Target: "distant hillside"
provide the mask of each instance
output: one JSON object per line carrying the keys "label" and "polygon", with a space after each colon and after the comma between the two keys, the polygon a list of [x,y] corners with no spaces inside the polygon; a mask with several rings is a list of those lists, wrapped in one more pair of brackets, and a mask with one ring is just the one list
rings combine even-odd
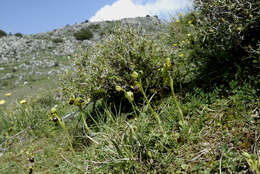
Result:
{"label": "distant hillside", "polygon": [[[160,31],[162,25],[160,20],[155,17],[139,17],[135,18],[129,18],[116,21],[90,22],[86,21],[80,24],[68,25],[64,27],[47,32],[30,35],[14,34],[16,35],[8,35],[0,38],[0,91],[26,85],[33,81],[38,81],[43,79],[50,78],[54,75],[64,70],[69,64],[69,60],[72,56],[79,48],[88,46],[100,41],[108,35],[113,33],[114,28],[119,24],[127,26],[140,27],[146,32],[148,33]],[[76,39],[75,34],[82,30],[88,30],[92,33],[93,37],[89,39],[83,40]]]}
{"label": "distant hillside", "polygon": [[[142,27],[145,31],[150,32],[158,31],[160,28],[160,20],[155,17],[139,17],[135,18],[129,18],[116,21],[92,22],[84,22],[80,24],[68,25],[62,28],[57,29],[47,32],[31,35],[21,35],[23,36],[10,35],[0,38],[0,63],[19,62],[29,57],[31,61],[39,57],[39,52],[47,54],[50,56],[59,56],[68,55],[73,53],[77,50],[78,46],[85,46],[93,43],[94,42],[98,41],[106,35],[112,33],[114,28],[117,24],[128,25],[135,27]],[[88,29],[92,32],[94,37],[89,40],[79,41],[73,35],[82,29]]]}

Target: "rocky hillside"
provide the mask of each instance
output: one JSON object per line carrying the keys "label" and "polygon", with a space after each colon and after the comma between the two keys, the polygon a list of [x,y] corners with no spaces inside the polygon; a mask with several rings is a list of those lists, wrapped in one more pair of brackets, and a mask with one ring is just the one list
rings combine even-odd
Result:
{"label": "rocky hillside", "polygon": [[[40,81],[38,80],[49,78],[65,69],[69,64],[69,60],[78,49],[80,47],[85,47],[93,44],[101,40],[111,33],[113,33],[113,28],[120,24],[127,26],[142,27],[147,32],[159,31],[161,27],[161,23],[159,19],[155,17],[140,17],[136,18],[129,18],[116,21],[92,22],[86,21],[80,24],[68,25],[62,28],[53,30],[48,32],[31,35],[24,35],[20,36],[10,35],[0,38],[0,92],[7,89],[29,84],[34,81]],[[93,36],[92,38],[84,40],[77,40],[74,35],[82,29],[88,29],[92,32]]]}

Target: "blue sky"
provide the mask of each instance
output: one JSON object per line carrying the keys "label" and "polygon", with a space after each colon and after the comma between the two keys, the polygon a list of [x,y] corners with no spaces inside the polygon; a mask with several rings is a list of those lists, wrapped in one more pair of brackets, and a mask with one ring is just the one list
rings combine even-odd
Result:
{"label": "blue sky", "polygon": [[129,17],[144,16],[148,14],[153,15],[157,15],[163,17],[169,16],[169,14],[173,15],[182,9],[191,6],[191,0],[1,0],[0,7],[0,28],[8,33],[15,33],[20,32],[26,34],[31,34],[49,31],[70,24],[80,23],[88,19],[91,21],[114,20]]}

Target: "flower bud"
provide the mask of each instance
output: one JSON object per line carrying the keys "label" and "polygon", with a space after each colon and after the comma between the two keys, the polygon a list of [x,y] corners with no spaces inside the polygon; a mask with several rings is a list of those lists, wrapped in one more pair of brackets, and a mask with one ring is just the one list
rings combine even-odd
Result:
{"label": "flower bud", "polygon": [[55,107],[51,108],[51,114],[56,114],[57,112]]}
{"label": "flower bud", "polygon": [[116,91],[121,92],[123,90],[122,87],[118,86],[115,87]]}
{"label": "flower bud", "polygon": [[166,58],[166,64],[165,64],[167,69],[170,69],[171,67],[171,62],[170,58]]}
{"label": "flower bud", "polygon": [[131,102],[135,101],[134,100],[134,96],[133,92],[129,91],[125,93],[125,97]]}
{"label": "flower bud", "polygon": [[135,80],[138,78],[138,74],[135,70],[131,75],[132,79]]}

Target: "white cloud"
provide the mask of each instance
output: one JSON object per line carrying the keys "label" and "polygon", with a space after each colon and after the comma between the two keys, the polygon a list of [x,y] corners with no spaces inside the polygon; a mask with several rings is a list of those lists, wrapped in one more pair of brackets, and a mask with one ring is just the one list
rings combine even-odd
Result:
{"label": "white cloud", "polygon": [[191,0],[117,0],[116,2],[111,5],[107,5],[103,7],[98,11],[96,12],[95,16],[91,17],[90,21],[114,20],[119,19],[130,17],[146,16],[147,14],[154,15],[164,15],[173,14],[177,11],[187,7],[191,7]]}

